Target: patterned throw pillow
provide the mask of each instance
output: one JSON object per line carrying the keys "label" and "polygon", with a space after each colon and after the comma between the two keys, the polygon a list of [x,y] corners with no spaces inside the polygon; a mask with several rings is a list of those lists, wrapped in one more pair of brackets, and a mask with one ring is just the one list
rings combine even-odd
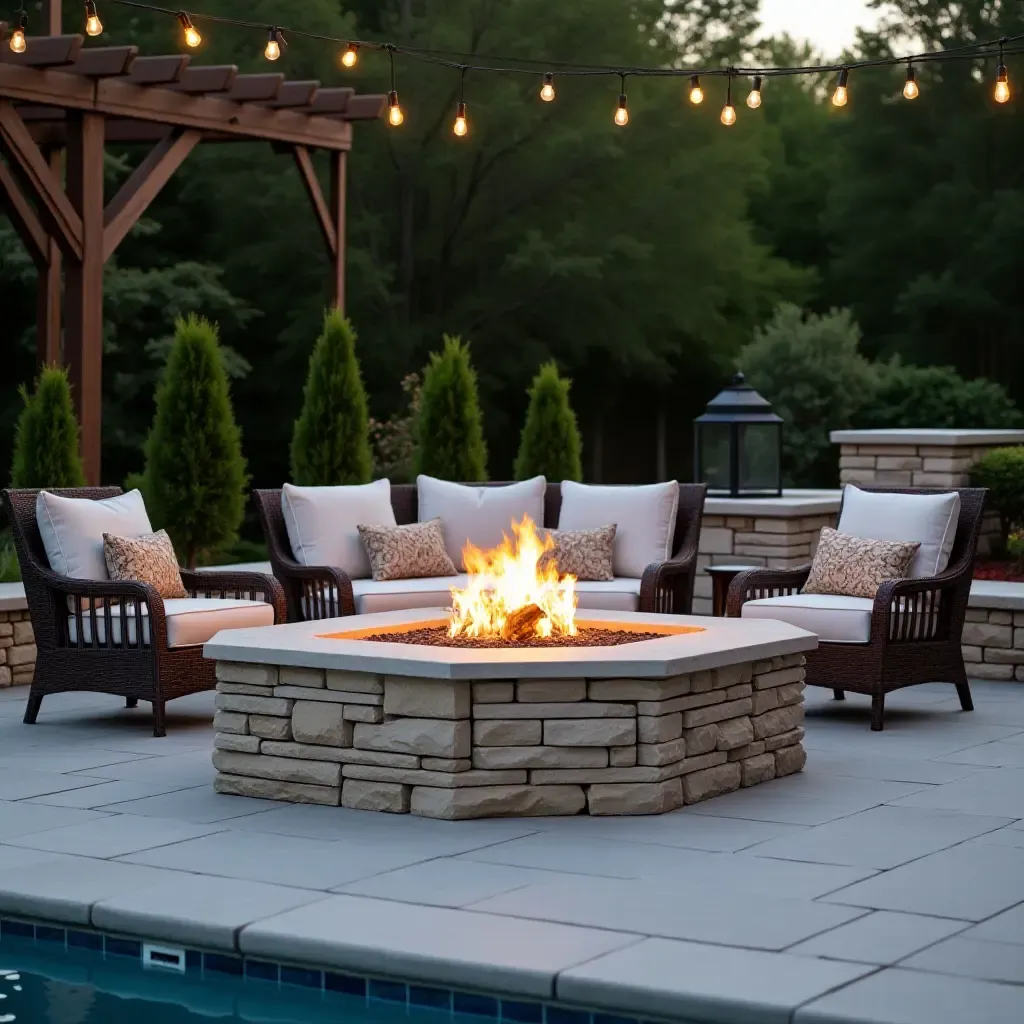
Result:
{"label": "patterned throw pillow", "polygon": [[103,534],[104,557],[110,579],[116,581],[137,581],[147,583],[155,587],[164,599],[185,598],[189,595],[183,586],[173,545],[165,529],[132,538],[121,537],[107,533]]}
{"label": "patterned throw pillow", "polygon": [[365,547],[369,559],[373,580],[378,581],[456,575],[457,571],[445,547],[441,518],[437,517],[426,522],[395,526],[358,525],[357,529]]}
{"label": "patterned throw pillow", "polygon": [[560,575],[570,574],[582,581],[611,581],[615,579],[613,568],[614,541],[617,527],[613,524],[604,527],[574,531],[550,530],[546,532],[555,546],[541,557],[541,568],[545,567],[552,558]]}
{"label": "patterned throw pillow", "polygon": [[904,578],[920,546],[920,542],[896,542],[867,539],[841,533],[828,527],[822,529],[820,540],[803,593],[826,594],[873,598],[883,580]]}

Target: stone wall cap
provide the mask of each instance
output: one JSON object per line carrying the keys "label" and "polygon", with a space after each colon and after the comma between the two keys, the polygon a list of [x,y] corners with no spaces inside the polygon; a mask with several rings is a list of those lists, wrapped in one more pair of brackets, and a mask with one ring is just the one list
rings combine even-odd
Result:
{"label": "stone wall cap", "polygon": [[842,490],[786,489],[781,497],[755,498],[730,498],[708,497],[705,503],[704,515],[755,517],[760,518],[796,518],[837,513],[842,499]]}
{"label": "stone wall cap", "polygon": [[1016,582],[985,580],[973,580],[968,605],[973,608],[1024,611],[1024,582]]}
{"label": "stone wall cap", "polygon": [[1024,430],[910,428],[903,429],[839,430],[830,432],[830,440],[837,444],[888,445],[979,446],[1024,444]]}
{"label": "stone wall cap", "polygon": [[23,583],[1,583],[0,588],[0,612],[9,611],[25,611],[28,607]]}

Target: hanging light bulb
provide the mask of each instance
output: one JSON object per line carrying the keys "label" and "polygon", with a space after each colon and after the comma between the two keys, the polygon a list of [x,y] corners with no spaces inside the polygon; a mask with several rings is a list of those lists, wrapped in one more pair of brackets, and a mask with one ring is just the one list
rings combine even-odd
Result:
{"label": "hanging light bulb", "polygon": [[456,118],[454,123],[453,130],[454,134],[459,137],[467,136],[469,129],[466,113],[466,106],[465,102],[460,101],[458,105]]}
{"label": "hanging light bulb", "polygon": [[27,24],[27,13],[22,9],[20,16],[18,27],[13,31],[9,43],[10,50],[16,53],[24,53],[27,45],[25,31]]}
{"label": "hanging light bulb", "polygon": [[847,86],[849,73],[847,68],[843,68],[840,72],[837,87],[834,92],[832,99],[833,106],[841,107],[846,105],[848,100],[848,90]]}
{"label": "hanging light bulb", "polygon": [[725,126],[731,126],[735,124],[736,120],[736,112],[731,99],[732,74],[730,74],[728,79],[727,96],[726,105],[724,106],[720,116],[721,123]]}
{"label": "hanging light bulb", "polygon": [[103,30],[103,25],[99,17],[95,0],[87,0],[85,5],[86,17],[86,32],[89,36],[94,37],[99,36]]}
{"label": "hanging light bulb", "polygon": [[906,99],[911,100],[916,99],[919,95],[919,88],[916,79],[916,73],[912,63],[908,63],[906,80],[903,90],[903,95]]}
{"label": "hanging light bulb", "polygon": [[621,85],[621,89],[614,117],[614,123],[619,126],[626,126],[629,121],[629,114],[627,105],[626,88],[626,80],[625,75],[620,73]]}
{"label": "hanging light bulb", "polygon": [[689,99],[692,104],[697,105],[702,104],[704,97],[704,93],[700,83],[699,75],[691,75],[690,86]]}
{"label": "hanging light bulb", "polygon": [[389,117],[389,123],[396,127],[402,125],[404,121],[404,114],[399,103],[397,91],[391,90],[388,95]]}
{"label": "hanging light bulb", "polygon": [[751,90],[748,94],[746,101],[748,107],[752,109],[756,109],[760,107],[762,103],[761,91],[762,83],[762,76],[754,76]]}
{"label": "hanging light bulb", "polygon": [[192,48],[196,48],[201,44],[202,40],[201,34],[194,26],[189,16],[186,12],[183,11],[178,13],[177,18],[183,30],[185,44]]}
{"label": "hanging light bulb", "polygon": [[349,43],[341,56],[341,62],[344,67],[351,68],[357,64],[358,60],[358,46],[353,43]]}
{"label": "hanging light bulb", "polygon": [[268,41],[265,48],[264,55],[267,60],[276,61],[281,55],[281,43],[283,38],[278,28],[273,27],[269,30],[268,37]]}
{"label": "hanging light bulb", "polygon": [[555,98],[555,89],[553,83],[553,73],[547,72],[544,76],[544,81],[540,93],[541,99],[546,102],[552,102]]}
{"label": "hanging light bulb", "polygon": [[994,93],[994,98],[997,103],[1004,104],[1010,100],[1010,90],[1006,66],[1001,61],[998,68],[997,77]]}

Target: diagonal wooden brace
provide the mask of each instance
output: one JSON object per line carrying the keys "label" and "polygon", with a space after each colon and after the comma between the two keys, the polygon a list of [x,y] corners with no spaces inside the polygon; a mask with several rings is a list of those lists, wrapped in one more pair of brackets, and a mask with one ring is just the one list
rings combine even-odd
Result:
{"label": "diagonal wooden brace", "polygon": [[294,146],[293,155],[304,185],[312,204],[331,256],[336,257],[338,250],[338,235],[331,212],[322,190],[308,149],[303,146]]}
{"label": "diagonal wooden brace", "polygon": [[49,238],[31,203],[26,198],[14,175],[6,163],[0,160],[0,193],[3,197],[3,204],[14,227],[38,267],[46,264]]}

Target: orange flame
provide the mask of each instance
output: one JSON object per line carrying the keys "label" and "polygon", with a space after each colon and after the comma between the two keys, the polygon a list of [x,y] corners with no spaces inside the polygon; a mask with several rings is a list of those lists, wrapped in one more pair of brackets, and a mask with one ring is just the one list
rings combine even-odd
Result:
{"label": "orange flame", "polygon": [[500,636],[510,615],[535,604],[543,613],[534,626],[535,633],[540,637],[576,635],[575,615],[577,603],[575,588],[576,578],[571,575],[560,576],[554,558],[542,559],[545,553],[554,547],[549,535],[541,539],[530,516],[524,516],[521,522],[512,522],[513,540],[504,534],[502,545],[485,552],[468,543],[462,553],[470,577],[465,589],[451,588],[453,612],[448,631],[449,636]]}

